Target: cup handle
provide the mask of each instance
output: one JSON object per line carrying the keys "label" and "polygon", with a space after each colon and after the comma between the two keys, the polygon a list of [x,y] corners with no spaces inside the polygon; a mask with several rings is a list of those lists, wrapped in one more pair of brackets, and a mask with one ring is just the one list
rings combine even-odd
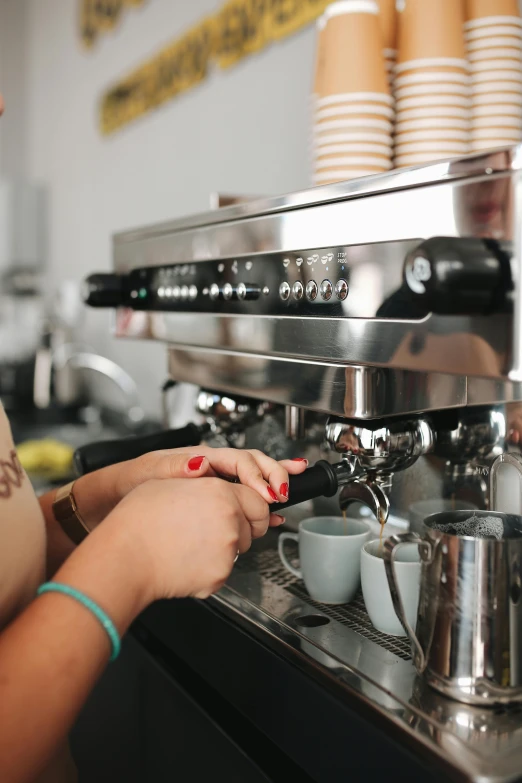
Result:
{"label": "cup handle", "polygon": [[293,567],[288,561],[284,552],[284,544],[285,540],[292,540],[298,543],[299,539],[298,534],[288,532],[284,532],[279,535],[278,544],[278,552],[281,560],[286,569],[295,576],[300,579],[302,579],[302,571]]}
{"label": "cup handle", "polygon": [[400,546],[409,543],[415,543],[426,550],[426,559],[431,561],[432,551],[430,543],[415,533],[411,532],[403,534],[392,536],[384,541],[384,564],[392,601],[394,609],[415,650],[415,664],[420,674],[424,671],[427,661],[424,652],[415,632],[408,622],[399,589],[395,566],[395,556]]}

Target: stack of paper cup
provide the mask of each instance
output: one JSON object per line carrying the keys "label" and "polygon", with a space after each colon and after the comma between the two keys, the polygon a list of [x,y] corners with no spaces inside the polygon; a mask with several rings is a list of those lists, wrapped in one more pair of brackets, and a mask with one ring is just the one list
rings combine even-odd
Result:
{"label": "stack of paper cup", "polygon": [[391,168],[394,111],[382,53],[382,36],[379,24],[379,9],[376,0],[343,0],[330,5],[319,22],[319,33],[313,104],[313,179],[316,186],[385,171]]}
{"label": "stack of paper cup", "polygon": [[396,49],[397,45],[397,19],[396,4],[395,0],[378,0],[380,12],[380,23],[383,41],[383,55],[390,85],[392,84],[393,76],[397,53]]}
{"label": "stack of paper cup", "polygon": [[399,14],[398,31],[398,60],[395,70],[394,88],[396,107],[395,162],[397,166],[409,166],[469,153],[470,111],[470,85],[463,33],[464,12],[461,0],[406,0],[403,11]]}
{"label": "stack of paper cup", "polygon": [[471,150],[478,151],[518,143],[522,138],[522,23],[518,0],[467,0],[467,20],[464,26],[472,86]]}

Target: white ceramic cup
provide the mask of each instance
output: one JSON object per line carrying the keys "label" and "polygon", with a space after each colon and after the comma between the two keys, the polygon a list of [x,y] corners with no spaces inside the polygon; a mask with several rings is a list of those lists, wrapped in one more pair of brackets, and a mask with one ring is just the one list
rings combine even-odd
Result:
{"label": "white ceramic cup", "polygon": [[398,88],[395,91],[396,100],[404,98],[416,96],[437,95],[443,98],[449,94],[454,94],[461,95],[467,98],[470,94],[470,88],[468,84],[450,83],[440,82],[436,84],[427,84],[411,85]]}
{"label": "white ceramic cup", "polygon": [[[383,548],[378,539],[365,543],[361,551],[361,580],[363,595],[367,611],[371,621],[376,629],[389,635],[398,636],[407,636],[396,614],[393,605],[386,575],[384,562],[382,555]],[[408,544],[402,546],[396,553],[395,564],[398,586],[404,606],[407,620],[414,629],[416,625],[420,586],[421,564],[417,544]]]}
{"label": "white ceramic cup", "polygon": [[385,93],[363,92],[356,92],[352,93],[339,93],[321,97],[317,96],[313,96],[313,103],[316,108],[330,106],[333,104],[357,103],[358,104],[368,102],[373,103],[375,102],[380,104],[393,105],[393,98],[389,95]]}
{"label": "white ceramic cup", "polygon": [[490,28],[496,25],[508,25],[522,28],[522,18],[514,16],[502,15],[490,16],[466,21],[463,25],[465,31],[473,30],[483,28]]}
{"label": "white ceramic cup", "polygon": [[384,131],[391,134],[393,127],[392,123],[388,120],[373,118],[348,117],[343,119],[322,121],[313,125],[313,131],[315,135],[328,131],[349,131],[352,129],[367,129]]}
{"label": "white ceramic cup", "polygon": [[[301,521],[298,534],[286,532],[280,534],[278,542],[279,555],[284,566],[295,576],[303,580],[311,597],[318,602],[329,604],[341,604],[351,602],[359,589],[360,580],[361,548],[371,536],[370,528],[364,523],[356,519],[336,517],[314,517]],[[284,552],[284,544],[286,540],[298,541],[301,568],[296,568],[289,563]]]}
{"label": "white ceramic cup", "polygon": [[449,72],[445,71],[433,72],[426,72],[408,73],[395,77],[394,84],[395,89],[409,85],[422,84],[439,84],[440,82],[462,84],[470,84],[470,78],[468,72]]}

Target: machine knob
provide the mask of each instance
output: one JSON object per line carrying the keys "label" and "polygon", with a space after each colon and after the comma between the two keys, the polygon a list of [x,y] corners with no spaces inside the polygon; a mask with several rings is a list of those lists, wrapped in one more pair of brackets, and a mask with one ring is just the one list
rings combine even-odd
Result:
{"label": "machine knob", "polygon": [[307,283],[306,290],[306,296],[309,301],[313,301],[317,298],[318,292],[318,288],[317,284],[315,280],[311,280]]}
{"label": "machine knob", "polygon": [[210,286],[209,293],[211,300],[215,301],[219,298],[220,294],[220,290],[218,285],[214,283]]}
{"label": "machine knob", "polygon": [[222,290],[223,298],[228,301],[232,299],[234,294],[234,290],[232,285],[229,283],[225,283]]}
{"label": "machine knob", "polygon": [[285,281],[280,284],[279,291],[280,298],[284,301],[286,301],[289,299],[291,288],[290,290],[290,286],[288,282]]}
{"label": "machine knob", "polygon": [[427,310],[437,314],[460,315],[484,314],[508,310],[511,305],[510,299],[513,288],[511,265],[512,248],[490,239],[470,239],[436,237],[422,243],[406,257],[404,268],[404,284],[417,303],[421,303]]}
{"label": "machine knob", "polygon": [[237,287],[237,295],[240,300],[254,300],[258,299],[261,293],[260,287],[254,284],[246,283],[239,283]]}
{"label": "machine knob", "polygon": [[300,281],[296,281],[293,285],[292,291],[294,299],[298,301],[302,299],[304,294],[304,288],[301,282]]}
{"label": "machine knob", "polygon": [[82,292],[82,296],[84,303],[92,307],[101,308],[118,307],[124,304],[124,276],[113,273],[95,273],[86,278],[83,284]]}
{"label": "machine knob", "polygon": [[333,287],[331,281],[327,279],[324,279],[321,284],[320,289],[321,296],[323,300],[327,301],[332,297]]}
{"label": "machine knob", "polygon": [[335,289],[335,293],[338,300],[343,301],[347,298],[349,290],[348,284],[346,280],[340,279],[336,284]]}

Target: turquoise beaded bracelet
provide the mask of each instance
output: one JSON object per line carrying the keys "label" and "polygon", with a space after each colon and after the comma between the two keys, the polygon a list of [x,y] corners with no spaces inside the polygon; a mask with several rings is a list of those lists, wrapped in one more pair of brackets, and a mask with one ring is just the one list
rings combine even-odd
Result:
{"label": "turquoise beaded bracelet", "polygon": [[111,662],[117,658],[121,649],[121,641],[117,630],[114,624],[110,618],[94,601],[80,591],[68,585],[55,582],[46,582],[37,588],[37,595],[54,592],[63,594],[72,598],[78,602],[93,614],[96,619],[100,622],[110,640],[112,651],[110,659]]}

